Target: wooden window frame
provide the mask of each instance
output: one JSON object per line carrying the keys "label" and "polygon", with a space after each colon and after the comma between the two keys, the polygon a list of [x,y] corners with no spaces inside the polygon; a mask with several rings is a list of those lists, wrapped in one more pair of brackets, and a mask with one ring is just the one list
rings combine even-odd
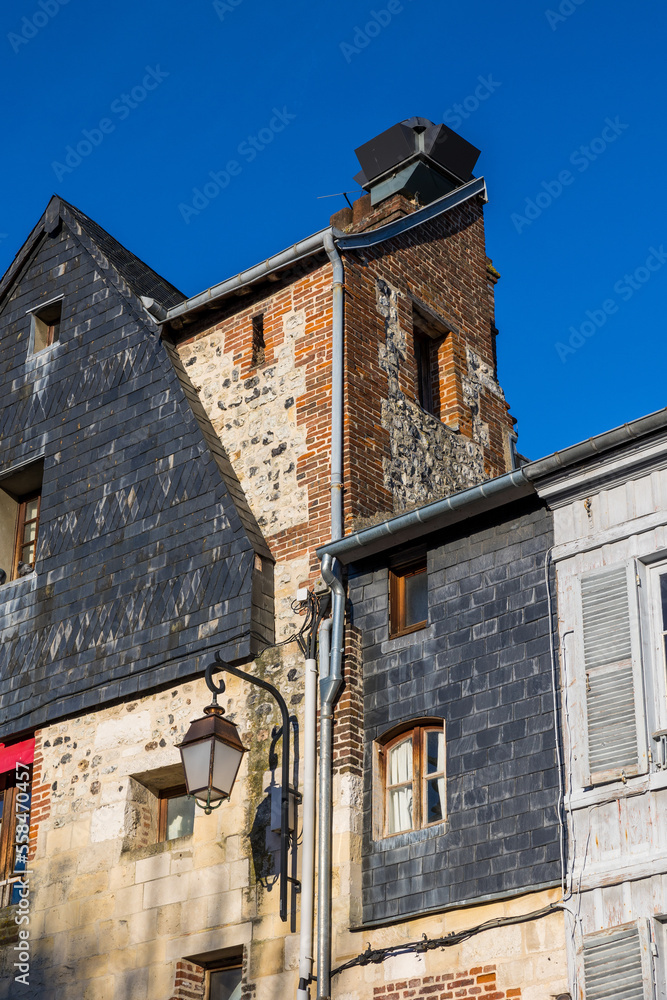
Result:
{"label": "wooden window frame", "polygon": [[[35,570],[41,510],[41,490],[36,490],[20,498],[17,522],[17,527],[15,539],[12,579],[17,579],[19,563],[23,561],[21,557],[25,547],[30,544],[34,544],[35,552],[35,557],[30,569]],[[36,526],[34,543],[26,543],[23,539],[26,524],[34,522]],[[38,502],[37,517],[26,521],[25,517],[27,505],[36,499]]]}
{"label": "wooden window frame", "polygon": [[[444,720],[424,720],[400,732],[378,747],[380,758],[380,777],[383,800],[383,837],[393,837],[441,825],[447,821],[447,746]],[[412,807],[412,829],[390,833],[388,829],[388,812],[389,792],[393,789],[405,787],[410,784],[413,790]],[[412,781],[389,785],[387,781],[387,767],[390,751],[408,739],[412,739]],[[442,818],[429,823],[424,822],[427,781],[443,776],[445,783],[445,810]],[[429,732],[442,733],[444,749],[444,770],[427,774],[425,761],[426,749],[426,737]],[[415,796],[415,787],[419,787],[419,794]]]}
{"label": "wooden window frame", "polygon": [[427,627],[428,623],[428,610],[427,618],[422,621],[409,625],[405,624],[406,603],[405,596],[405,579],[423,573],[428,573],[427,560],[424,558],[405,567],[389,569],[389,598],[390,602],[389,617],[389,637],[393,638],[414,632]]}
{"label": "wooden window frame", "polygon": [[204,1000],[210,1000],[211,976],[213,973],[239,969],[242,980],[243,974],[243,957],[239,956],[207,966],[205,974],[205,987]]}
{"label": "wooden window frame", "polygon": [[[33,354],[38,354],[51,347],[59,341],[62,318],[62,307],[63,299],[60,298],[31,311],[33,328],[32,337]],[[43,346],[36,347],[37,338],[37,323],[42,324],[45,334]]]}
{"label": "wooden window frame", "polygon": [[168,800],[187,795],[187,786],[183,784],[160,790],[158,797],[158,842],[163,842],[167,841],[167,822]]}
{"label": "wooden window frame", "polygon": [[[16,829],[17,821],[17,786],[16,769],[0,774],[0,795],[3,801],[2,816],[0,820],[0,908],[10,904],[14,884],[21,879],[14,874],[15,866]],[[30,765],[20,764],[21,768],[28,774],[27,783],[32,787],[32,769]],[[30,810],[24,816],[29,820]]]}

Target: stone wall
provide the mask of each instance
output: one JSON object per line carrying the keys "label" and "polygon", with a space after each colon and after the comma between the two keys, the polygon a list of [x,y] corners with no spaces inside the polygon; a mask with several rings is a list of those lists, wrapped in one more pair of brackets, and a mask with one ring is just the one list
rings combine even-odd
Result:
{"label": "stone wall", "polygon": [[[245,975],[255,983],[258,1000],[282,982],[292,988],[298,953],[298,936],[278,919],[277,838],[270,830],[270,788],[280,782],[279,712],[269,695],[230,676],[224,698],[229,717],[238,723],[242,740],[248,748],[231,800],[208,816],[197,809],[193,836],[157,842],[157,797],[145,787],[150,774],[180,762],[176,745],[211,697],[203,681],[177,684],[166,690],[41,729],[41,783],[50,789],[49,803],[33,816],[31,832],[36,845],[29,876],[31,965],[30,988],[21,987],[21,996],[43,1000],[163,1000],[183,996],[183,963],[222,949],[245,949],[253,965]],[[303,681],[303,658],[294,648],[265,655],[245,668],[268,679],[279,676],[281,691],[298,719]],[[17,995],[13,980],[11,947],[0,950],[0,998],[11,1000]]]}

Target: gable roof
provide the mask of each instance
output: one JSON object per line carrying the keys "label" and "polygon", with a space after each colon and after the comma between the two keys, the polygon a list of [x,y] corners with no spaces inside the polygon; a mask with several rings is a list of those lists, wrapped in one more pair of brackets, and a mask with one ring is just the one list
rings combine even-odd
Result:
{"label": "gable roof", "polygon": [[143,296],[152,298],[165,308],[170,308],[185,300],[186,296],[166,280],[79,209],[54,194],[41,218],[28,237],[0,282],[0,304],[29,258],[37,242],[47,233],[53,232],[61,219],[67,223],[67,216],[73,219],[139,298]]}

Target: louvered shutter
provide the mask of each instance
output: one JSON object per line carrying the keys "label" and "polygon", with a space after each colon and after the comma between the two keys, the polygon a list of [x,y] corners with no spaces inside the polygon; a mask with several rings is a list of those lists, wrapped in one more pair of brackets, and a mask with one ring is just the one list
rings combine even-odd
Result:
{"label": "louvered shutter", "polygon": [[610,571],[585,575],[581,581],[584,659],[586,674],[586,692],[590,781],[594,783],[638,773],[640,755],[637,730],[635,681],[632,651],[632,633],[626,567],[621,567]]}
{"label": "louvered shutter", "polygon": [[584,968],[586,1000],[650,1000],[652,993],[650,982],[650,972],[647,968],[648,959],[646,942],[641,939],[639,926],[635,924],[584,937]]}

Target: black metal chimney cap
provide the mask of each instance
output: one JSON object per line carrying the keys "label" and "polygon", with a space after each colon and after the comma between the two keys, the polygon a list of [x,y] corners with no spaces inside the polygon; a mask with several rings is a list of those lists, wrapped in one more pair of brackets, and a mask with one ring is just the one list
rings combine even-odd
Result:
{"label": "black metal chimney cap", "polygon": [[412,117],[394,125],[355,150],[362,170],[355,179],[363,186],[369,185],[377,178],[415,156],[430,159],[462,184],[469,180],[480,151],[444,124],[435,124],[427,118]]}

